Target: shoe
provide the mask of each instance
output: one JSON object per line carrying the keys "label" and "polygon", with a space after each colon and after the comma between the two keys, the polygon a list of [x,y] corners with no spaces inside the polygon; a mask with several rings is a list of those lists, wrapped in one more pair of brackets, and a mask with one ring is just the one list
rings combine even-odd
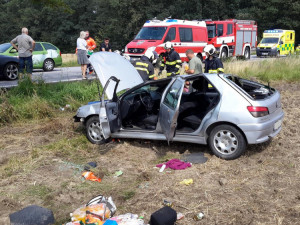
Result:
{"label": "shoe", "polygon": [[87,77],[82,77],[82,80],[87,80]]}
{"label": "shoe", "polygon": [[90,71],[89,74],[90,75],[95,71]]}

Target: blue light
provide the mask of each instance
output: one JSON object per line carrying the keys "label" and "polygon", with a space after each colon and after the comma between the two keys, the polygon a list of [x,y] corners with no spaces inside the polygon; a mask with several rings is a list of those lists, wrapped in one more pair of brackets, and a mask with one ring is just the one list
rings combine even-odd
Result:
{"label": "blue light", "polygon": [[165,22],[178,22],[178,20],[174,19],[170,19]]}
{"label": "blue light", "polygon": [[148,20],[144,23],[150,23],[150,20]]}

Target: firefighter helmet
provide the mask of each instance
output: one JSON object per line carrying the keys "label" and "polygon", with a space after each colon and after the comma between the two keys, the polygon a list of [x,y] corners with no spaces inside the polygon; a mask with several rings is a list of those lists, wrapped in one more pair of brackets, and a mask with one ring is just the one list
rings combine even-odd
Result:
{"label": "firefighter helmet", "polygon": [[147,49],[144,55],[144,56],[148,57],[151,62],[153,62],[158,58],[158,54],[156,52],[149,49]]}
{"label": "firefighter helmet", "polygon": [[173,44],[171,42],[167,41],[164,45],[164,48],[167,49],[172,49],[173,48]]}
{"label": "firefighter helmet", "polygon": [[214,54],[216,50],[214,46],[212,45],[207,45],[206,47],[205,45],[204,52],[210,54],[208,55],[213,55]]}

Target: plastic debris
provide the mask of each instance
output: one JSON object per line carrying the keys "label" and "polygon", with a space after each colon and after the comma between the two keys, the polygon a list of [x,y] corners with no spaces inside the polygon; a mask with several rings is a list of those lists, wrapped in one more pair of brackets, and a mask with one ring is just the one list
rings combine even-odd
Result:
{"label": "plastic debris", "polygon": [[97,162],[91,162],[87,163],[84,167],[84,170],[89,171],[93,168],[96,168],[97,166]]}
{"label": "plastic debris", "polygon": [[181,181],[180,184],[183,184],[189,186],[191,184],[193,184],[193,179],[185,179]]}
{"label": "plastic debris", "polygon": [[99,182],[101,182],[101,178],[96,177],[93,172],[88,171],[90,172],[83,172],[82,175],[86,180],[94,181]]}
{"label": "plastic debris", "polygon": [[172,159],[165,163],[156,165],[156,167],[157,167],[161,168],[164,164],[166,167],[166,168],[170,168],[174,170],[183,170],[189,167],[191,167],[191,163],[189,163],[182,161],[178,159]]}
{"label": "plastic debris", "polygon": [[120,171],[116,171],[114,175],[114,177],[118,177],[122,175],[123,175],[123,171],[119,170]]}
{"label": "plastic debris", "polygon": [[200,213],[198,213],[192,218],[196,221],[200,221],[199,220],[203,219],[204,215],[201,211]]}
{"label": "plastic debris", "polygon": [[164,206],[173,207],[173,203],[172,202],[167,200],[163,200],[163,204]]}
{"label": "plastic debris", "polygon": [[163,172],[166,167],[166,166],[167,165],[163,164],[159,171],[161,174]]}
{"label": "plastic debris", "polygon": [[181,213],[177,213],[177,220],[180,220],[184,218],[184,215]]}
{"label": "plastic debris", "polygon": [[121,215],[114,217],[110,218],[110,220],[116,221],[118,225],[145,225],[144,221],[141,218],[140,220],[137,214],[126,213],[128,214]]}

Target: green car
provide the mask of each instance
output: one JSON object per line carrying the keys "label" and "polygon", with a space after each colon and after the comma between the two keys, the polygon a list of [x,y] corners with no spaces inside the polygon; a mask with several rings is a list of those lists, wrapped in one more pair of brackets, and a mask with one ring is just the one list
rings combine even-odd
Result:
{"label": "green car", "polygon": [[[45,71],[51,71],[53,70],[55,66],[60,66],[62,65],[62,61],[61,52],[57,47],[50,43],[44,42],[36,42],[34,51],[33,52],[33,58],[32,56],[33,64],[33,68],[36,69],[42,69]],[[5,43],[0,45],[0,55],[4,55],[17,57],[19,55],[18,54],[17,50],[13,48],[13,46],[9,43]]]}

